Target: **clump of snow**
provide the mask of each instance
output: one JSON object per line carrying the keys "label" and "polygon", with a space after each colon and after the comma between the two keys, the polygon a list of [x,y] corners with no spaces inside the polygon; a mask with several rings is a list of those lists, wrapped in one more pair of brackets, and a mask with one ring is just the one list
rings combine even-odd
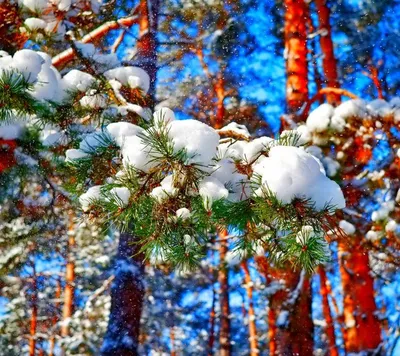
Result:
{"label": "clump of snow", "polygon": [[111,188],[110,193],[116,197],[118,202],[121,207],[125,207],[127,206],[131,195],[129,189],[125,187],[116,187],[112,189]]}
{"label": "clump of snow", "polygon": [[83,107],[94,108],[92,109],[105,108],[107,105],[107,101],[106,97],[102,94],[98,93],[96,89],[91,89],[85,96],[80,99],[80,103]]}
{"label": "clump of snow", "polygon": [[74,69],[63,76],[62,81],[62,85],[65,91],[71,91],[76,89],[82,92],[86,92],[95,82],[95,78],[91,75],[87,73]]}
{"label": "clump of snow", "polygon": [[49,4],[48,0],[20,0],[20,3],[27,8],[33,12],[41,12],[46,9],[49,5]]}
{"label": "clump of snow", "polygon": [[24,22],[25,26],[26,26],[31,30],[45,29],[47,25],[47,24],[43,19],[31,17],[32,18],[27,18]]}
{"label": "clump of snow", "polygon": [[89,155],[89,154],[79,149],[68,149],[66,152],[66,162],[73,162],[74,160],[78,160],[83,158],[87,158]]}
{"label": "clump of snow", "polygon": [[146,94],[150,87],[150,78],[148,74],[142,69],[138,67],[128,66],[126,67],[120,67],[109,70],[104,73],[104,76],[108,79],[114,79],[118,81],[123,85],[129,85],[127,86],[135,85],[135,87],[140,87]]}
{"label": "clump of snow", "polygon": [[395,220],[390,220],[386,223],[385,227],[385,231],[388,232],[393,232],[397,230],[398,226],[398,225]]}
{"label": "clump of snow", "polygon": [[348,235],[353,235],[356,231],[356,229],[354,225],[345,220],[341,220],[339,223],[339,227]]}
{"label": "clump of snow", "polygon": [[160,203],[161,203],[168,199],[177,195],[178,194],[178,190],[173,184],[173,179],[172,175],[170,175],[166,177],[161,181],[161,186],[157,187],[153,189],[150,195]]}
{"label": "clump of snow", "polygon": [[158,126],[162,125],[163,124],[167,124],[172,122],[175,121],[175,116],[174,112],[170,109],[165,107],[163,107],[153,113],[153,120],[155,125]]}
{"label": "clump of snow", "polygon": [[388,202],[383,202],[378,210],[374,211],[371,215],[372,222],[373,221],[377,221],[386,219],[391,211],[393,211],[395,206],[395,202],[393,201],[386,201]]}
{"label": "clump of snow", "polygon": [[[271,148],[268,158],[264,157],[255,164],[253,171],[261,176],[262,185],[276,196],[280,200],[285,204],[289,204],[294,198],[309,199],[317,210],[321,210],[328,205],[334,206],[338,209],[345,208],[345,203],[343,194],[338,185],[333,181],[326,177],[317,159],[300,148],[287,146],[276,146]],[[256,195],[262,194],[262,190],[257,190]]]}
{"label": "clump of snow", "polygon": [[267,137],[261,137],[253,140],[242,146],[243,150],[243,160],[247,163],[252,163],[262,152],[266,152],[271,145],[275,141],[271,138]]}
{"label": "clump of snow", "polygon": [[101,195],[101,187],[103,186],[97,185],[96,186],[90,187],[86,193],[82,194],[79,198],[79,202],[81,205],[83,211],[85,212],[89,211],[90,207],[93,202],[94,201],[100,199]]}
{"label": "clump of snow", "polygon": [[371,230],[369,230],[366,234],[366,236],[365,234],[367,240],[372,241],[376,241],[380,239],[380,235],[377,231]]}
{"label": "clump of snow", "polygon": [[217,148],[218,152],[217,155],[219,159],[228,158],[236,161],[240,161],[243,159],[245,147],[249,144],[245,141],[240,141],[232,139],[229,140],[221,143],[220,143]]}
{"label": "clump of snow", "polygon": [[251,190],[248,178],[243,174],[238,173],[235,165],[233,161],[229,159],[222,159],[212,167],[212,171],[211,176],[217,179],[224,184],[229,191],[228,200],[233,201],[240,201],[249,198],[251,194]]}
{"label": "clump of snow", "polygon": [[6,124],[2,123],[0,126],[0,138],[4,139],[5,140],[14,140],[20,138],[23,133],[24,129],[24,127],[20,124],[16,123],[12,123]]}
{"label": "clump of snow", "polygon": [[107,126],[107,130],[110,134],[110,135],[120,147],[122,147],[126,139],[126,137],[133,136],[143,133],[144,130],[140,127],[131,123],[125,122],[115,122],[117,123],[112,123]]}
{"label": "clump of snow", "polygon": [[191,213],[189,209],[185,208],[181,208],[176,211],[176,217],[182,219],[182,220],[186,220],[190,219],[191,215]]}
{"label": "clump of snow", "polygon": [[312,226],[306,225],[307,226],[302,226],[301,230],[296,234],[296,241],[299,245],[304,246],[308,244],[309,239],[316,236],[315,232]]}
{"label": "clump of snow", "polygon": [[366,107],[369,113],[373,116],[377,116],[384,117],[392,114],[393,110],[392,105],[389,104],[389,103],[382,99],[377,99],[368,103]]}
{"label": "clump of snow", "polygon": [[122,150],[123,162],[125,167],[130,166],[141,171],[148,172],[159,164],[154,160],[152,160],[153,156],[153,152],[150,146],[145,143],[140,137],[136,136],[126,136]]}
{"label": "clump of snow", "polygon": [[334,109],[332,105],[326,103],[321,105],[311,112],[308,117],[306,123],[308,129],[313,132],[322,132],[326,131],[329,127],[331,119],[334,113]]}
{"label": "clump of snow", "polygon": [[212,128],[205,124],[195,120],[174,120],[168,126],[168,137],[172,140],[174,147],[174,152],[176,153],[182,150],[186,150],[187,158],[186,164],[197,164],[203,166],[208,166],[216,154],[219,141],[219,134]]}
{"label": "clump of snow", "polygon": [[44,62],[43,58],[36,52],[32,50],[26,49],[22,49],[24,50],[17,51],[14,55],[8,69],[14,69],[19,71],[24,77],[27,81],[31,83],[35,83],[42,68],[42,65]]}
{"label": "clump of snow", "polygon": [[299,140],[298,144],[301,145],[299,146],[304,145],[311,141],[312,137],[310,130],[307,126],[308,125],[299,125],[296,129],[296,131],[300,137],[299,136]]}
{"label": "clump of snow", "polygon": [[210,176],[203,179],[199,184],[199,194],[203,199],[204,205],[207,210],[210,210],[213,202],[222,199],[227,198],[229,193],[225,187],[219,180],[215,178]]}
{"label": "clump of snow", "polygon": [[239,251],[235,249],[236,250],[230,250],[226,253],[225,258],[225,263],[230,267],[234,267],[240,265],[241,261],[242,262],[244,255]]}
{"label": "clump of snow", "polygon": [[227,133],[232,132],[241,136],[243,136],[247,138],[250,137],[250,134],[246,126],[244,125],[238,124],[235,122],[230,122],[229,124],[225,126],[218,130],[216,131],[219,133]]}

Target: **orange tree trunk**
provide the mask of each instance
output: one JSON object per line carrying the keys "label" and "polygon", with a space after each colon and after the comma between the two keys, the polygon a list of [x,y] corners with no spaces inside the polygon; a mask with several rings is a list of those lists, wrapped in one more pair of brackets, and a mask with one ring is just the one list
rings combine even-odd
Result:
{"label": "orange tree trunk", "polygon": [[252,281],[247,262],[243,261],[241,265],[245,275],[245,287],[248,299],[249,306],[248,311],[249,328],[250,356],[255,356],[259,355],[257,330],[255,320],[255,312],[253,302],[253,292]]}
{"label": "orange tree trunk", "polygon": [[231,355],[230,328],[230,320],[229,287],[228,270],[227,265],[225,259],[228,249],[228,245],[226,239],[228,234],[225,229],[220,235],[221,240],[220,247],[220,267],[218,277],[220,288],[220,294],[219,298],[220,304],[220,333],[219,337],[220,349],[219,356],[227,356]]}
{"label": "orange tree trunk", "polygon": [[[332,34],[330,22],[330,10],[325,0],[315,0],[316,8],[318,16],[319,22],[319,29],[321,33],[319,37],[321,50],[323,55],[322,59],[324,76],[324,81],[328,87],[335,88],[339,88],[337,69],[337,62],[334,53],[334,48],[332,38]],[[341,97],[335,93],[331,93],[327,95],[327,99],[328,103],[332,104],[336,104],[340,103]]]}
{"label": "orange tree trunk", "polygon": [[278,356],[283,355],[312,355],[313,351],[313,334],[314,330],[311,312],[311,286],[309,277],[290,270],[285,271],[270,267],[266,257],[257,256],[256,260],[259,270],[265,277],[267,285],[274,281],[285,284],[278,290],[269,296],[269,302],[268,318],[269,338],[269,354]]}
{"label": "orange tree trunk", "polygon": [[68,252],[66,270],[66,276],[64,294],[63,317],[64,322],[61,328],[61,334],[63,337],[68,336],[69,332],[69,328],[68,323],[65,323],[72,315],[74,307],[74,297],[75,275],[75,264],[73,254],[73,250],[75,246],[75,242],[74,233],[75,230],[74,225],[74,215],[72,211],[70,211],[69,214],[68,242]]}
{"label": "orange tree trunk", "polygon": [[36,274],[34,270],[32,287],[31,304],[32,304],[31,309],[30,331],[29,352],[29,356],[34,356],[36,352],[36,342],[37,320],[38,315],[37,296],[37,285]]}
{"label": "orange tree trunk", "polygon": [[304,0],[284,0],[285,16],[284,38],[285,42],[286,70],[287,77],[286,88],[286,100],[289,113],[294,113],[299,110],[308,99],[308,76],[307,53],[307,33],[306,26],[308,14],[307,8]]}
{"label": "orange tree trunk", "polygon": [[210,326],[208,344],[208,356],[212,356],[213,354],[213,350],[215,338],[215,322],[216,314],[215,310],[216,298],[216,294],[214,284],[213,285],[213,289],[212,294],[213,292],[212,299],[212,303],[210,313],[209,322]]}
{"label": "orange tree trunk", "polygon": [[361,240],[359,237],[352,247],[341,241],[339,243],[339,254],[340,270],[343,293],[343,316],[345,327],[344,343],[346,352],[351,353],[365,352],[377,349],[381,342],[381,326],[379,321],[376,316],[377,310],[374,297],[373,280],[370,269],[368,253],[361,244]]}
{"label": "orange tree trunk", "polygon": [[322,299],[322,304],[323,314],[325,319],[326,325],[325,330],[328,341],[329,349],[329,356],[338,356],[338,350],[336,345],[335,332],[334,325],[330,308],[329,303],[328,294],[329,296],[327,285],[327,277],[325,269],[321,265],[318,270],[319,275],[320,279],[320,292]]}
{"label": "orange tree trunk", "polygon": [[60,280],[57,280],[57,284],[55,295],[56,302],[55,303],[55,310],[54,315],[53,315],[51,324],[53,329],[53,334],[50,338],[49,343],[49,347],[48,356],[54,356],[55,342],[55,328],[57,323],[59,319],[58,311],[60,302],[59,301],[59,300],[61,296],[61,284]]}
{"label": "orange tree trunk", "polygon": [[137,48],[137,53],[134,59],[134,64],[144,69],[150,75],[150,87],[149,94],[154,97],[157,71],[157,56],[156,39],[157,27],[159,4],[159,0],[140,0],[138,12],[139,12],[139,38],[136,44]]}
{"label": "orange tree trunk", "polygon": [[225,85],[223,76],[220,72],[216,79],[216,81],[214,85],[214,90],[217,98],[216,109],[216,117],[214,125],[213,124],[214,128],[219,129],[223,127],[224,125],[225,109],[224,105],[225,91]]}

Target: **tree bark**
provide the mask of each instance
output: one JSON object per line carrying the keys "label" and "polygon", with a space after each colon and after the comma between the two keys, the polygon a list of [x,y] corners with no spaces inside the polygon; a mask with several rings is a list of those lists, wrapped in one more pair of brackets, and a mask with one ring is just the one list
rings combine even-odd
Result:
{"label": "tree bark", "polygon": [[138,355],[137,349],[139,341],[140,321],[145,291],[144,284],[144,269],[143,256],[138,254],[140,247],[134,241],[130,234],[123,233],[120,237],[117,255],[115,261],[115,277],[111,289],[111,307],[108,327],[106,333],[101,351],[102,356],[134,356]]}
{"label": "tree bark", "polygon": [[[115,264],[115,279],[112,284],[111,295],[111,308],[109,322],[101,352],[102,356],[131,356],[138,355],[138,351],[141,315],[145,291],[144,284],[144,267],[143,256],[138,253],[140,248],[135,242],[135,237],[124,232],[120,237]],[[150,77],[150,85],[149,96],[154,99],[157,70],[157,45],[156,40],[159,6],[159,0],[140,0],[138,11],[139,37],[136,44],[137,48],[136,56],[132,59],[132,63],[144,69]]]}
{"label": "tree bark", "polygon": [[328,341],[329,349],[329,354],[327,355],[334,356],[339,356],[338,350],[336,344],[335,332],[333,320],[329,303],[327,283],[327,277],[325,269],[321,265],[318,270],[319,275],[320,279],[320,292],[322,299],[322,305],[323,313],[325,320],[326,324],[325,331]]}
{"label": "tree bark", "polygon": [[67,258],[65,284],[64,294],[63,315],[63,323],[61,329],[61,336],[65,337],[69,335],[69,320],[72,315],[74,307],[74,300],[75,278],[75,264],[73,254],[73,250],[75,246],[75,236],[74,214],[72,210],[69,213],[68,239],[67,248]]}
{"label": "tree bark", "polygon": [[32,305],[31,308],[30,333],[29,346],[29,356],[35,356],[36,350],[36,342],[37,320],[38,315],[37,294],[37,284],[36,273],[35,268],[33,263],[33,276],[31,302]]}
{"label": "tree bark", "polygon": [[286,94],[287,108],[289,113],[296,113],[308,99],[308,75],[307,52],[307,31],[306,26],[308,14],[307,7],[304,0],[284,0],[285,16],[284,38],[285,42],[286,72],[287,76],[286,87]]}
{"label": "tree bark", "polygon": [[294,355],[305,356],[312,355],[313,351],[313,339],[314,329],[313,325],[311,304],[312,300],[311,293],[311,286],[309,277],[296,271],[289,270],[285,271],[269,266],[267,258],[263,256],[257,256],[256,260],[259,270],[264,275],[268,286],[272,282],[284,284],[281,288],[269,296],[268,322],[269,346],[269,355],[284,356]]}
{"label": "tree bark", "polygon": [[218,280],[220,285],[220,294],[219,298],[220,304],[220,336],[219,334],[220,351],[219,356],[231,356],[230,328],[230,315],[229,292],[229,285],[228,270],[227,265],[225,259],[228,249],[228,245],[226,240],[226,236],[229,235],[225,229],[220,235],[221,239],[219,253],[220,251],[220,267],[218,276]]}
{"label": "tree bark", "polygon": [[253,290],[252,281],[249,269],[246,261],[243,261],[241,265],[245,275],[245,287],[248,299],[249,306],[248,309],[249,337],[250,349],[249,356],[255,356],[259,355],[258,341],[257,330],[255,320],[256,317],[253,302]]}
{"label": "tree bark", "polygon": [[[318,14],[320,35],[319,37],[321,50],[323,55],[322,60],[324,76],[324,81],[327,87],[338,88],[340,87],[338,82],[337,63],[334,53],[334,49],[332,37],[332,32],[330,22],[330,10],[325,0],[315,0],[316,8]],[[334,92],[327,94],[327,102],[334,105],[340,104],[341,96]]]}
{"label": "tree bark", "polygon": [[381,344],[381,325],[376,315],[377,310],[374,296],[373,279],[371,276],[368,253],[361,244],[361,239],[358,237],[353,246],[348,246],[342,241],[339,242],[339,254],[340,270],[343,293],[343,315],[345,327],[344,343],[346,352],[351,353],[369,352],[373,353]]}

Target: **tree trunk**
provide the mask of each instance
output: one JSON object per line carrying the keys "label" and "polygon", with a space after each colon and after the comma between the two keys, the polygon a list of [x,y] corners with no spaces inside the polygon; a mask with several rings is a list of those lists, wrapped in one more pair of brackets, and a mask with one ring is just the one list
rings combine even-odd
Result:
{"label": "tree trunk", "polygon": [[52,332],[53,333],[49,341],[49,347],[48,356],[54,356],[55,342],[55,336],[56,330],[55,330],[59,317],[58,311],[60,303],[59,300],[61,296],[61,284],[60,280],[57,280],[57,285],[55,295],[56,302],[55,305],[55,310],[54,315],[53,315],[51,324],[53,329]]}
{"label": "tree trunk", "polygon": [[37,294],[37,284],[35,268],[33,265],[33,276],[31,302],[31,312],[30,329],[29,352],[29,356],[35,356],[36,350],[36,342],[37,320],[38,315]]}
{"label": "tree trunk", "polygon": [[67,253],[66,276],[64,294],[63,317],[63,323],[61,329],[61,336],[65,337],[69,335],[69,320],[72,315],[74,307],[74,298],[75,276],[75,264],[73,254],[73,250],[75,246],[75,236],[74,214],[70,210],[69,215],[68,240]]}
{"label": "tree trunk", "polygon": [[[131,356],[138,355],[138,351],[141,315],[145,291],[144,284],[144,267],[143,256],[138,254],[140,247],[135,244],[135,239],[131,234],[123,233],[120,237],[115,264],[115,278],[111,290],[111,308],[109,322],[101,352],[102,356]],[[156,36],[158,24],[159,0],[141,0],[138,8],[139,20],[139,37],[136,44],[137,52],[132,60],[134,64],[144,69],[150,77],[150,85],[149,96],[154,100],[157,69],[157,50]]]}
{"label": "tree trunk", "polygon": [[133,59],[134,64],[144,69],[150,77],[150,86],[149,95],[154,98],[155,93],[155,89],[157,69],[157,44],[156,40],[159,6],[159,0],[140,0],[138,12],[139,12],[139,37],[136,44],[137,52]]}
{"label": "tree trunk", "polygon": [[215,319],[216,315],[215,311],[216,297],[215,287],[213,282],[213,289],[212,294],[213,292],[212,299],[212,303],[210,313],[209,322],[210,326],[208,344],[208,356],[212,356],[213,355],[213,351],[215,338]]}
{"label": "tree trunk", "polygon": [[220,267],[219,272],[218,279],[220,286],[220,294],[219,298],[220,302],[220,333],[219,337],[220,347],[220,356],[231,356],[230,327],[230,316],[229,293],[229,287],[228,270],[227,265],[225,259],[228,249],[228,245],[226,239],[228,234],[225,229],[220,235],[221,242],[220,243]]}
{"label": "tree trunk", "polygon": [[369,352],[373,353],[381,344],[381,326],[379,321],[376,316],[377,310],[374,297],[373,280],[370,273],[369,260],[368,253],[361,244],[361,240],[359,237],[353,246],[347,246],[343,241],[339,242],[339,252],[340,272],[342,281],[343,297],[343,315],[345,326],[344,344],[346,352],[351,353]]}
{"label": "tree trunk", "polygon": [[284,356],[294,355],[305,356],[312,355],[313,351],[313,339],[314,329],[313,325],[311,304],[312,300],[310,279],[305,274],[290,270],[284,271],[269,266],[266,256],[257,256],[256,260],[259,270],[264,275],[268,286],[272,282],[285,284],[281,288],[269,296],[268,322],[269,346],[269,355]]}
{"label": "tree trunk", "polygon": [[249,306],[248,310],[249,336],[250,349],[249,356],[256,356],[259,354],[258,341],[257,330],[255,320],[255,312],[253,302],[253,290],[252,281],[248,266],[246,261],[243,261],[241,265],[245,275],[245,287],[248,299]]}
{"label": "tree trunk", "polygon": [[143,256],[138,253],[140,248],[133,240],[130,234],[123,233],[120,237],[117,255],[115,261],[115,277],[111,289],[111,307],[108,328],[104,340],[101,352],[102,356],[133,356],[138,355],[137,347],[139,342],[140,322],[143,301],[145,292],[144,283],[144,269]]}
{"label": "tree trunk", "polygon": [[333,320],[329,304],[327,282],[327,277],[325,269],[321,265],[318,270],[319,275],[320,279],[320,292],[322,299],[322,305],[323,313],[325,320],[326,324],[325,331],[328,341],[329,349],[329,354],[327,355],[334,356],[338,356],[338,350],[336,345],[335,332]]}
{"label": "tree trunk", "polygon": [[219,129],[223,127],[224,125],[225,109],[224,105],[225,93],[225,85],[223,75],[220,71],[217,76],[216,81],[214,85],[214,89],[216,96],[217,100],[216,105],[216,117],[215,121],[213,125],[214,128]]}
{"label": "tree trunk", "polygon": [[304,0],[284,0],[285,16],[285,24],[284,33],[285,45],[286,67],[287,80],[286,83],[286,96],[288,112],[293,113],[298,111],[308,99],[308,76],[307,53],[307,33],[306,26],[308,14],[307,8]]}
{"label": "tree trunk", "polygon": [[[332,34],[330,22],[330,10],[325,0],[315,0],[316,8],[318,14],[320,35],[319,37],[321,50],[323,55],[322,60],[324,76],[324,81],[327,87],[335,88],[339,88],[337,68],[337,62],[334,53],[334,48],[332,38]],[[327,95],[327,102],[334,105],[340,104],[341,99],[340,95],[333,93]]]}

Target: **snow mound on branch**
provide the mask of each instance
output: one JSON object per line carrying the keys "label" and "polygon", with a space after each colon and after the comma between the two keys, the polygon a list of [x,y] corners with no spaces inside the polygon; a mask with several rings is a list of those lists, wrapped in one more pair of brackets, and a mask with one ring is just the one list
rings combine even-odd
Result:
{"label": "snow mound on branch", "polygon": [[79,149],[68,149],[66,152],[66,162],[73,162],[74,160],[78,160],[80,159],[89,157],[89,154]]}
{"label": "snow mound on branch", "polygon": [[246,145],[243,146],[243,160],[247,163],[252,163],[260,154],[262,152],[266,151],[269,146],[271,146],[274,141],[272,138],[266,137],[260,137],[251,141]]}
{"label": "snow mound on branch", "polygon": [[229,193],[225,187],[219,180],[215,178],[210,176],[203,179],[199,184],[199,193],[203,200],[205,208],[210,210],[213,202],[218,200],[227,198]]}
{"label": "snow mound on branch", "polygon": [[[313,156],[300,148],[287,146],[277,146],[270,148],[269,157],[264,157],[255,164],[253,171],[261,176],[262,185],[277,197],[283,204],[289,204],[296,198],[308,200],[314,205],[317,210],[321,210],[328,205],[334,206],[338,209],[345,208],[345,201],[342,192],[337,184],[333,181],[327,178],[320,162]],[[256,195],[262,195],[262,190],[256,190]]]}
{"label": "snow mound on branch", "polygon": [[129,86],[133,88],[138,87],[142,89],[146,94],[149,90],[150,86],[150,78],[148,74],[142,69],[138,67],[129,66],[125,67],[120,67],[109,70],[104,73],[104,75],[108,80],[114,79],[118,81],[123,85]]}
{"label": "snow mound on branch", "polygon": [[62,78],[62,84],[64,91],[72,90],[76,90],[76,89],[82,92],[86,92],[89,88],[90,86],[94,84],[95,80],[95,78],[91,75],[87,73],[74,69],[70,71]]}
{"label": "snow mound on branch", "polygon": [[246,126],[244,125],[237,124],[236,122],[232,122],[218,130],[219,133],[227,133],[232,132],[245,137],[250,137],[250,134]]}
{"label": "snow mound on branch", "polygon": [[366,107],[369,113],[373,116],[379,116],[384,117],[392,114],[393,110],[392,105],[389,104],[389,103],[382,99],[377,99],[368,103]]}
{"label": "snow mound on branch", "polygon": [[43,19],[37,18],[31,17],[33,18],[27,18],[24,22],[25,26],[27,26],[30,30],[45,29],[47,25],[47,24]]}
{"label": "snow mound on branch", "polygon": [[177,195],[178,191],[178,189],[174,187],[173,182],[173,176],[172,175],[165,177],[161,182],[161,186],[153,189],[150,195],[160,203],[161,203],[169,199],[169,197],[173,197]]}
{"label": "snow mound on branch", "polygon": [[216,154],[220,136],[213,128],[201,122],[194,120],[177,120],[171,122],[168,126],[168,137],[172,140],[174,147],[174,152],[176,153],[184,149],[187,155],[187,164],[196,164],[204,166],[208,166]]}
{"label": "snow mound on branch", "polygon": [[18,51],[12,57],[8,55],[3,56],[0,60],[0,73],[6,70],[16,70],[23,75],[24,78],[30,83],[35,83],[42,68],[42,64],[44,63],[44,59],[36,52],[32,50],[26,49]]}
{"label": "snow mound on branch", "polygon": [[110,194],[111,194],[118,198],[117,199],[118,203],[122,206],[120,207],[125,207],[127,206],[131,195],[129,189],[125,187],[116,187],[110,190]]}
{"label": "snow mound on branch", "polygon": [[326,131],[329,127],[331,119],[334,113],[334,109],[332,105],[328,104],[322,104],[310,113],[307,119],[306,124],[309,130],[313,132],[322,132]]}
{"label": "snow mound on branch", "polygon": [[20,0],[19,3],[33,12],[41,12],[46,9],[50,5],[48,0]]}
{"label": "snow mound on branch", "polygon": [[153,168],[157,166],[157,162],[153,159],[154,155],[151,148],[138,136],[126,136],[122,150],[123,163],[125,167],[130,166],[136,169],[141,171],[148,172]]}
{"label": "snow mound on branch", "polygon": [[97,186],[90,187],[86,193],[82,194],[79,198],[79,202],[81,205],[83,211],[86,212],[90,209],[91,204],[96,200],[100,199],[101,195],[101,185],[95,185]]}
{"label": "snow mound on branch", "polygon": [[153,120],[155,125],[158,126],[159,126],[165,123],[170,123],[174,121],[175,121],[175,116],[174,112],[171,109],[164,107],[156,111],[153,115]]}
{"label": "snow mound on branch", "polygon": [[339,227],[348,235],[353,235],[356,231],[356,227],[352,224],[345,220],[341,220],[339,223]]}
{"label": "snow mound on branch", "polygon": [[213,166],[213,170],[211,176],[219,180],[229,191],[228,200],[233,201],[239,201],[244,200],[250,197],[251,191],[249,181],[247,177],[243,174],[238,173],[235,165],[233,161],[228,159],[221,160]]}
{"label": "snow mound on branch", "polygon": [[144,131],[142,128],[136,125],[126,122],[115,122],[117,123],[112,123],[107,126],[107,130],[110,134],[110,135],[120,147],[122,147],[125,141],[126,137],[132,136],[136,136]]}
{"label": "snow mound on branch", "polygon": [[20,124],[16,123],[10,123],[6,124],[1,124],[0,127],[0,139],[9,140],[14,140],[20,138],[23,133],[24,129],[24,126]]}

